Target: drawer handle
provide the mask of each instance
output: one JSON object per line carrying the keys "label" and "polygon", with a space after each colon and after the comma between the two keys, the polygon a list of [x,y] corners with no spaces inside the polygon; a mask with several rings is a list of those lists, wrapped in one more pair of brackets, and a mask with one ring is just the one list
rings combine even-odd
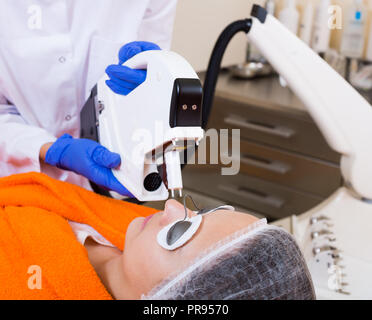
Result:
{"label": "drawer handle", "polygon": [[[240,162],[244,164],[260,168],[284,175],[288,173],[291,169],[291,166],[285,163],[273,160],[270,160],[247,154],[242,154],[241,157]],[[225,153],[221,154],[221,159],[226,162],[231,161],[231,157],[230,157]],[[235,161],[239,161],[240,160],[236,158],[238,157],[233,157]]]}
{"label": "drawer handle", "polygon": [[259,202],[259,203],[270,206],[274,208],[279,209],[283,207],[285,203],[285,200],[276,196],[266,194],[260,191],[253,190],[246,187],[236,187],[225,185],[218,185],[218,188],[225,191],[226,192],[244,197],[253,201]]}
{"label": "drawer handle", "polygon": [[281,126],[270,125],[244,119],[238,119],[234,117],[229,116],[229,117],[224,118],[224,122],[228,124],[236,126],[261,132],[269,134],[288,139],[295,135],[295,131],[289,128]]}
{"label": "drawer handle", "polygon": [[273,160],[269,160],[246,154],[245,153],[242,157],[241,162],[246,164],[249,165],[268,170],[276,173],[283,174],[283,175],[288,173],[291,169],[291,167],[287,164],[277,161]]}

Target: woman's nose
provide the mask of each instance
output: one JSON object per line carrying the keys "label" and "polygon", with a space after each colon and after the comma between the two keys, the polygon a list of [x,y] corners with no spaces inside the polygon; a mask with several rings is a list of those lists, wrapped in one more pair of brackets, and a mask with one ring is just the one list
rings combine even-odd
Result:
{"label": "woman's nose", "polygon": [[171,200],[167,200],[165,204],[165,213],[167,213],[180,217],[185,215],[184,210],[184,206],[180,203],[177,201],[173,199],[169,199]]}
{"label": "woman's nose", "polygon": [[[182,219],[185,217],[185,212],[184,205],[177,201],[173,199],[171,199],[166,201],[164,210],[163,214],[164,222],[169,223],[170,223],[177,220]],[[191,216],[192,212],[188,209],[187,208],[188,216]]]}

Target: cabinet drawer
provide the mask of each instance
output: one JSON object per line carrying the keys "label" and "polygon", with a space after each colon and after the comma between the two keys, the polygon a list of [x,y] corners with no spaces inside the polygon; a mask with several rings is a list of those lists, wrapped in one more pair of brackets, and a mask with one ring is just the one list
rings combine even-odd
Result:
{"label": "cabinet drawer", "polygon": [[237,102],[225,99],[220,97],[216,97],[209,121],[209,128],[224,129],[240,129],[242,137],[255,141],[263,143],[283,149],[338,163],[341,157],[329,147],[315,123],[301,119],[279,111],[269,111],[261,108],[250,106]]}
{"label": "cabinet drawer", "polygon": [[[241,140],[240,161],[240,172],[251,176],[256,177],[288,187],[315,194],[322,197],[327,197],[339,187],[342,181],[340,169],[336,164],[284,151],[250,142],[245,140]],[[228,150],[221,150],[222,158],[227,164],[228,155]]]}
{"label": "cabinet drawer", "polygon": [[289,216],[295,214],[300,214],[312,208],[321,202],[323,198],[309,194],[298,192],[294,190],[270,183],[263,180],[241,174],[234,176],[221,176],[219,170],[212,166],[205,165],[201,167],[192,165],[186,167],[183,173],[183,179],[185,188],[221,199],[233,205],[238,205],[242,207],[264,215],[272,219],[277,219]]}

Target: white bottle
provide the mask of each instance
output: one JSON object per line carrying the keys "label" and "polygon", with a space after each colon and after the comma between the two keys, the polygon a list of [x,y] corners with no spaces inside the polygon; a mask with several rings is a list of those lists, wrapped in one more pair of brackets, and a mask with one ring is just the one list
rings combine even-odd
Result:
{"label": "white bottle", "polygon": [[313,27],[314,9],[313,5],[311,1],[308,1],[304,9],[304,11],[302,19],[300,26],[300,37],[305,43],[309,45],[311,44],[311,40]]}
{"label": "white bottle", "polygon": [[290,30],[295,34],[297,35],[299,22],[299,13],[296,8],[296,1],[294,0],[286,0],[286,7],[282,10],[280,11],[279,16],[279,20]]}
{"label": "white bottle", "polygon": [[275,0],[267,0],[266,3],[265,7],[267,12],[272,15],[274,16],[275,12],[275,6],[276,8]]}
{"label": "white bottle", "polygon": [[347,57],[352,58],[362,58],[364,49],[364,39],[366,19],[366,11],[363,4],[363,0],[354,0],[347,13],[345,21],[345,30],[342,37],[341,48],[341,54]]}
{"label": "white bottle", "polygon": [[330,40],[331,30],[328,24],[330,17],[328,11],[331,4],[331,0],[322,0],[316,8],[314,24],[311,46],[315,52],[320,53],[325,53],[328,49]]}
{"label": "white bottle", "polygon": [[[372,62],[372,23],[371,21],[370,27],[367,46],[366,56],[366,60]],[[369,1],[368,4],[368,10],[371,15],[372,7],[372,1]]]}

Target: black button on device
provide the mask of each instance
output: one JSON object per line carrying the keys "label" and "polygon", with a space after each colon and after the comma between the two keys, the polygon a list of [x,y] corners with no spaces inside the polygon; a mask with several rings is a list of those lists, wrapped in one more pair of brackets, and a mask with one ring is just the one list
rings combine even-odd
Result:
{"label": "black button on device", "polygon": [[180,78],[175,80],[172,95],[170,110],[170,128],[179,127],[200,127],[202,123],[202,102],[203,92],[201,84],[199,79],[188,79]]}
{"label": "black button on device", "polygon": [[147,175],[144,180],[144,187],[147,191],[151,192],[156,191],[160,187],[162,183],[162,179],[158,172],[154,172]]}

